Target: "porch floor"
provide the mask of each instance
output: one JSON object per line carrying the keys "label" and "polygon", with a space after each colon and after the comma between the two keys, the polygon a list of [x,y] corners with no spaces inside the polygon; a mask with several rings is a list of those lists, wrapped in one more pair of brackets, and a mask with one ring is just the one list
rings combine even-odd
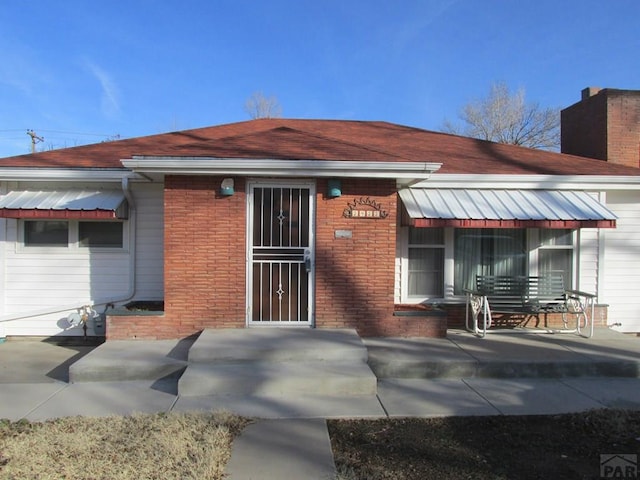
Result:
{"label": "porch floor", "polygon": [[208,329],[199,336],[178,340],[143,341],[139,340],[107,341],[69,367],[69,383],[100,381],[161,380],[177,380],[188,365],[199,363],[231,363],[261,361],[281,362],[310,360],[316,363],[343,360],[348,363],[366,361],[379,380],[389,378],[552,378],[579,377],[640,377],[640,338],[599,327],[591,340],[572,334],[515,333],[510,330],[499,331],[480,338],[463,330],[449,330],[447,338],[421,338],[377,337],[361,338],[352,330],[279,328],[259,329]]}

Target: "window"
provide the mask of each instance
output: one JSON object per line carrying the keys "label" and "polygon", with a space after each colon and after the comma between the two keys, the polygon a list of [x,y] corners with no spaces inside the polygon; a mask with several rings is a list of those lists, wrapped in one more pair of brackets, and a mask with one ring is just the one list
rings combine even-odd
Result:
{"label": "window", "polygon": [[69,230],[68,222],[64,221],[36,220],[38,221],[24,221],[24,245],[29,246],[62,247],[67,247],[69,240]]}
{"label": "window", "polygon": [[444,279],[444,230],[440,228],[419,228],[409,227],[408,262],[408,297],[443,297]]}
{"label": "window", "polygon": [[120,249],[124,248],[125,228],[123,221],[90,221],[68,220],[23,220],[21,234],[24,247],[56,247],[72,249],[105,248]]}
{"label": "window", "polygon": [[549,273],[562,273],[566,289],[572,286],[573,273],[573,230],[551,229],[539,229],[539,236],[538,263],[538,274],[543,275]]}
{"label": "window", "polygon": [[119,248],[123,248],[123,226],[122,222],[87,222],[81,221],[79,224],[79,247]]}
{"label": "window", "polygon": [[476,275],[507,275],[512,276],[525,275],[527,271],[526,234],[526,230],[520,229],[456,229],[454,233],[454,294],[463,294],[465,288],[474,288]]}
{"label": "window", "polygon": [[464,289],[474,289],[476,275],[504,275],[508,276],[541,275],[552,273],[562,273],[566,288],[573,288],[577,235],[575,230],[559,229],[426,228],[408,227],[406,265],[402,279],[402,295],[404,299],[412,301],[464,295]]}

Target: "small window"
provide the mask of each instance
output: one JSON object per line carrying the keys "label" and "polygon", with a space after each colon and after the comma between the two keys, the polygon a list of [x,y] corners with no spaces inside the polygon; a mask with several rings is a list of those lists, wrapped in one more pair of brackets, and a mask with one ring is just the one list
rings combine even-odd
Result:
{"label": "small window", "polygon": [[444,279],[444,230],[440,228],[419,228],[409,227],[408,259],[407,268],[408,273],[407,278],[408,286],[407,291],[408,297],[426,297],[439,298],[443,297]]}
{"label": "small window", "polygon": [[538,271],[540,275],[551,274],[549,273],[562,274],[565,285],[565,288],[570,288],[572,283],[573,275],[573,258],[574,254],[573,239],[573,231],[564,229],[539,229],[540,245],[538,255]]}
{"label": "small window", "polygon": [[69,240],[69,225],[67,221],[36,220],[38,221],[24,221],[24,242],[25,246],[62,247],[67,247]]}
{"label": "small window", "polygon": [[97,222],[79,222],[79,246],[91,248],[123,248],[123,222]]}

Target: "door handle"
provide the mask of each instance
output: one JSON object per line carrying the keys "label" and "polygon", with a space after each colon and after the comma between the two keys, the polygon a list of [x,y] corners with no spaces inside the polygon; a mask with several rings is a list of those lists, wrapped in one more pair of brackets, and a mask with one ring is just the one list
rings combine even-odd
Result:
{"label": "door handle", "polygon": [[305,250],[304,257],[304,261],[306,272],[309,273],[311,272],[311,266],[312,268],[311,261],[311,254],[309,250]]}

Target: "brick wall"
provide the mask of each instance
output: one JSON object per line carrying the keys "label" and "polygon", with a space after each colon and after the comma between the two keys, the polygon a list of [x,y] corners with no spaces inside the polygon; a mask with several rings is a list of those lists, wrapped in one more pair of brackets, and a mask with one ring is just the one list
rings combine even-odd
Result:
{"label": "brick wall", "polygon": [[[342,179],[342,196],[337,198],[326,198],[327,183],[324,179],[318,181],[316,228],[316,325],[320,328],[354,328],[363,336],[391,334],[389,326],[395,322],[401,328],[400,322],[393,318],[394,302],[394,283],[397,219],[397,196],[394,180],[370,180]],[[389,215],[385,218],[346,218],[342,215],[349,203],[362,198],[377,202]],[[351,238],[336,238],[337,230],[347,234]]]}
{"label": "brick wall", "polygon": [[634,167],[640,167],[640,91],[605,89],[585,89],[581,101],[561,111],[561,151],[565,153],[589,157]]}
{"label": "brick wall", "polygon": [[244,181],[235,181],[235,194],[231,196],[222,196],[218,194],[223,177],[212,177],[167,176],[165,180],[164,210],[165,214],[165,317],[178,330],[178,336],[185,336],[209,327],[245,327],[245,291],[246,199]]}
{"label": "brick wall", "polygon": [[607,116],[606,99],[605,95],[594,94],[590,96],[585,95],[581,101],[561,111],[561,152],[569,154],[587,157],[602,160],[607,160],[607,137],[606,132]]}
{"label": "brick wall", "polygon": [[[466,308],[465,304],[446,304],[441,306],[447,313],[447,320],[448,328],[461,329],[465,329],[465,318]],[[563,328],[564,326],[561,314],[540,315],[540,327],[557,328]],[[596,305],[594,315],[594,327],[606,327],[608,323],[608,306],[604,305]],[[513,326],[522,320],[522,316],[512,316],[501,314],[495,314],[495,325]],[[567,315],[568,325],[575,325],[575,316]],[[531,318],[527,324],[527,326],[531,327],[535,326],[535,318]],[[482,321],[481,313],[478,321]]]}
{"label": "brick wall", "polygon": [[608,99],[608,114],[607,137],[608,161],[634,167],[640,167],[640,91],[624,91],[617,94],[609,94]]}
{"label": "brick wall", "polygon": [[106,315],[106,340],[131,340],[135,339],[144,340],[150,340],[174,338],[178,338],[176,328],[166,319],[164,315]]}
{"label": "brick wall", "polygon": [[167,176],[165,180],[164,201],[164,270],[165,312],[163,316],[145,317],[113,317],[107,321],[107,338],[140,338],[153,339],[185,337],[207,328],[245,327],[245,230],[246,198],[243,181],[235,181],[235,195],[226,197],[218,194],[223,177],[189,176]]}

